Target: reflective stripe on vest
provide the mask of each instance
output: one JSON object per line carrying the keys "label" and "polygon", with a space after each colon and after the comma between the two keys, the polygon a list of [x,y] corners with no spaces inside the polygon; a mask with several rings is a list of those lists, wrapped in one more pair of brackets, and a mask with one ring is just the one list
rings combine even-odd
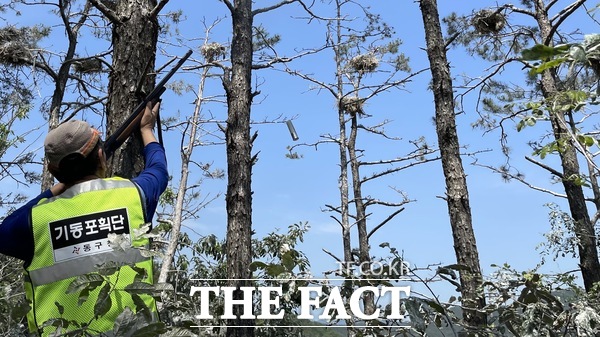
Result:
{"label": "reflective stripe on vest", "polygon": [[99,265],[109,262],[115,262],[119,264],[133,264],[150,259],[141,255],[139,249],[132,248],[124,251],[116,252],[113,251],[74,259],[47,267],[42,268],[28,272],[31,282],[35,285],[43,285],[47,284],[68,278],[93,272],[97,270]]}
{"label": "reflective stripe on vest", "polygon": [[[38,205],[53,201],[57,199],[62,199],[71,198],[81,193],[86,192],[105,190],[120,188],[125,188],[135,186],[133,182],[123,179],[98,179],[86,181],[75,185],[71,187],[59,195],[54,197],[42,200]],[[140,188],[138,191],[141,192]]]}

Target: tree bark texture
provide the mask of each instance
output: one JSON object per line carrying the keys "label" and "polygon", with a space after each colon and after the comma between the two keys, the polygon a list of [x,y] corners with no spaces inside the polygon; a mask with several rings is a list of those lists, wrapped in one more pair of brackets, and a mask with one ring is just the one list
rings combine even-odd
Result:
{"label": "tree bark texture", "polygon": [[[340,224],[342,228],[342,240],[343,246],[344,262],[348,265],[353,262],[351,240],[351,225],[349,219],[349,198],[348,175],[347,134],[346,136],[346,116],[342,104],[342,97],[344,96],[343,65],[342,48],[343,40],[342,42],[343,28],[341,22],[343,20],[337,20],[335,26],[335,39],[333,42],[333,47],[336,66],[337,94],[338,112],[339,138],[340,176],[339,174],[338,186],[340,193]],[[342,4],[340,0],[336,0],[336,17],[342,18]]]}
{"label": "tree bark texture", "polygon": [[[233,32],[231,52],[232,67],[230,78],[224,77],[224,85],[227,97],[228,113],[226,133],[227,171],[228,182],[226,197],[227,219],[227,272],[232,286],[238,287],[250,285],[249,281],[243,280],[251,278],[249,266],[252,261],[251,239],[252,231],[252,201],[251,178],[252,165],[250,127],[250,116],[252,99],[251,84],[252,62],[252,26],[253,22],[252,11],[252,0],[236,0],[232,10]],[[227,337],[243,337],[254,336],[254,329],[246,327],[235,328],[236,325],[252,326],[255,322],[248,320],[235,319],[228,322]],[[236,306],[233,313],[237,316],[241,315],[241,306]],[[234,299],[241,299],[239,289],[234,295]]]}
{"label": "tree bark texture", "polygon": [[190,172],[190,164],[192,155],[195,147],[197,135],[200,123],[200,114],[203,101],[203,96],[206,80],[209,74],[210,68],[206,67],[203,71],[197,91],[198,95],[196,99],[193,115],[187,121],[190,130],[182,137],[189,135],[187,146],[182,149],[181,154],[181,159],[180,180],[173,215],[171,234],[167,248],[163,258],[158,278],[158,283],[166,283],[173,264],[175,254],[179,245],[179,240],[183,218],[182,214],[184,211],[186,194],[188,190],[188,180]]}
{"label": "tree bark texture", "polygon": [[[107,137],[116,131],[124,122],[143,98],[153,89],[156,77],[153,73],[156,57],[156,50],[159,26],[156,16],[151,14],[157,4],[156,0],[116,1],[115,13],[118,20],[112,20],[113,28],[112,42],[113,48],[112,73],[111,71],[108,87],[109,96],[106,108],[107,122]],[[109,169],[108,174],[129,178],[136,176],[143,168],[144,163],[141,153],[143,145],[137,129],[133,136],[126,141],[121,148],[117,149],[108,163]]]}
{"label": "tree bark texture", "polygon": [[[338,144],[339,148],[339,161],[340,171],[338,181],[338,187],[340,195],[340,206],[339,210],[340,214],[339,223],[341,228],[343,251],[344,269],[352,265],[356,262],[352,254],[352,242],[350,216],[350,209],[348,171],[349,162],[348,157],[348,142],[346,130],[346,119],[347,117],[343,108],[342,99],[344,95],[343,43],[343,33],[342,20],[336,20],[334,34],[332,34],[332,42],[336,67],[337,105],[339,133]],[[355,323],[355,318],[346,320],[348,337],[353,337],[358,334],[357,330],[352,327]],[[346,306],[348,306],[349,298],[353,290],[351,282],[344,282],[343,293],[346,300]],[[336,18],[342,18],[342,5],[343,1],[336,0]],[[344,270],[344,273],[352,273],[348,270]]]}
{"label": "tree bark texture", "polygon": [[421,0],[420,4],[425,30],[427,49],[432,75],[432,82],[435,104],[435,115],[436,127],[446,185],[446,197],[453,236],[455,252],[458,264],[468,268],[460,271],[462,303],[464,312],[463,317],[467,326],[477,329],[486,325],[486,314],[481,310],[486,305],[482,285],[482,278],[475,236],[472,226],[472,220],[466,178],[460,155],[460,149],[456,126],[454,106],[453,86],[446,54],[445,45],[441,30],[436,0]]}
{"label": "tree bark texture", "polygon": [[[563,177],[562,182],[568,202],[571,215],[575,225],[575,234],[579,241],[578,247],[579,263],[586,291],[590,291],[595,283],[600,281],[600,262],[598,257],[597,242],[594,227],[587,208],[586,201],[582,186],[576,184],[572,178],[581,174],[576,149],[570,136],[564,113],[559,111],[551,111],[550,118],[555,140],[566,141],[568,145],[559,154],[563,171]],[[552,25],[543,0],[536,0],[536,18],[542,39],[551,45]],[[550,106],[558,92],[558,79],[554,69],[549,69],[542,74],[541,83],[542,93]]]}
{"label": "tree bark texture", "polygon": [[[348,142],[348,150],[350,162],[353,190],[353,195],[356,214],[356,218],[359,246],[359,260],[362,274],[368,275],[371,269],[370,264],[370,251],[367,228],[367,218],[366,207],[362,195],[362,186],[360,172],[360,165],[356,147],[358,128],[357,113],[354,113],[351,118],[351,125],[350,136]],[[364,314],[370,315],[375,312],[375,298],[373,293],[369,292],[364,292],[363,297]]]}

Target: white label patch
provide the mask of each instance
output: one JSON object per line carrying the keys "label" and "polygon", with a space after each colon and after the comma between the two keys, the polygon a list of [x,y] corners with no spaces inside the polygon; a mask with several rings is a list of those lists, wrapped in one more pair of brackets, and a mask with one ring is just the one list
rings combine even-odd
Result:
{"label": "white label patch", "polygon": [[130,234],[127,212],[126,208],[111,210],[64,219],[49,223],[50,232],[54,254],[54,262],[60,262],[84,256],[92,255],[108,251],[112,251],[108,243],[108,236],[110,233],[119,234]]}

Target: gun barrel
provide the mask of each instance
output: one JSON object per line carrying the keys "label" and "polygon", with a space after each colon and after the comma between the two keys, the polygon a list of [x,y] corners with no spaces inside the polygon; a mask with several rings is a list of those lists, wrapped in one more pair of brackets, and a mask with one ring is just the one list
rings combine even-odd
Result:
{"label": "gun barrel", "polygon": [[139,124],[147,103],[158,100],[162,94],[166,91],[165,85],[170,79],[189,57],[192,53],[191,48],[166,75],[161,80],[145,98],[143,101],[138,104],[131,115],[127,119],[111,136],[106,139],[103,150],[107,159],[125,142]]}

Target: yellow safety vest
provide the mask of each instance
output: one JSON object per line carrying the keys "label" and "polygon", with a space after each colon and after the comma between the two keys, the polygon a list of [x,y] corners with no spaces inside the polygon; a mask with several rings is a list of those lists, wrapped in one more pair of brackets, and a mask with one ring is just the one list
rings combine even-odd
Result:
{"label": "yellow safety vest", "polygon": [[[42,329],[43,323],[53,319],[63,319],[76,322],[89,328],[89,333],[97,335],[112,331],[117,317],[128,307],[135,312],[136,307],[133,297],[123,289],[133,282],[138,273],[130,267],[134,265],[145,270],[146,275],[142,282],[153,283],[153,267],[152,258],[142,256],[139,249],[130,247],[124,250],[113,250],[108,243],[108,233],[129,235],[133,247],[148,247],[149,239],[133,238],[134,231],[146,224],[143,197],[138,187],[128,179],[116,178],[91,180],[74,185],[58,196],[42,200],[32,208],[31,219],[34,241],[34,256],[30,264],[26,266],[25,285],[26,294],[32,308],[28,314],[28,324],[30,332],[46,336],[57,329],[53,325]],[[98,270],[98,266],[108,262],[117,262],[121,267],[117,272],[109,277],[112,288],[110,295],[111,307],[105,315],[94,318],[94,309],[99,293],[106,283],[99,286],[90,292],[86,301],[79,303],[79,292],[66,294],[69,285],[78,276],[93,273]],[[157,317],[156,303],[150,295],[139,295],[154,317]],[[76,325],[62,328],[62,332],[77,330]]]}

